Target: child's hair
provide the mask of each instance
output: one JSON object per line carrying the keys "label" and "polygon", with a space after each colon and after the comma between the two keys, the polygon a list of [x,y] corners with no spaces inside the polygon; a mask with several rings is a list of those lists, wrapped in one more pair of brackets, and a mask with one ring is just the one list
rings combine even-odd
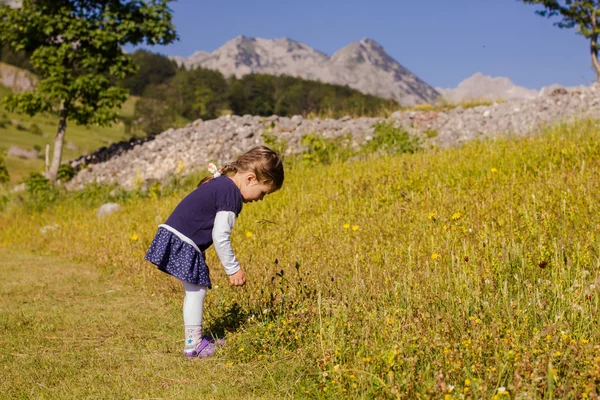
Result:
{"label": "child's hair", "polygon": [[[266,146],[258,146],[241,155],[233,162],[222,167],[219,171],[223,176],[231,173],[244,172],[251,172],[255,174],[258,180],[262,183],[268,184],[272,186],[272,192],[281,188],[284,180],[284,170],[282,161],[278,154]],[[212,174],[199,181],[198,187],[203,184],[213,179]]]}

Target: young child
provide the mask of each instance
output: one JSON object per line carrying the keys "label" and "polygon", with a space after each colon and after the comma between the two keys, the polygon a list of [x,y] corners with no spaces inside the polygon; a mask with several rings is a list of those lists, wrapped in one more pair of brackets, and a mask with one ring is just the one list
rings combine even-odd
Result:
{"label": "young child", "polygon": [[218,172],[214,166],[214,176],[208,176],[199,183],[198,187],[181,201],[164,224],[159,225],[158,231],[144,258],[153,263],[161,270],[181,280],[185,293],[183,305],[183,314],[185,333],[184,354],[189,358],[211,356],[215,349],[215,343],[207,337],[202,337],[203,306],[207,288],[211,288],[209,270],[205,262],[204,251],[213,244],[232,286],[240,286],[245,284],[246,278],[234,254],[230,240],[231,232],[236,218],[242,210],[242,204],[262,200],[264,196],[281,188],[284,178],[284,171],[281,159],[274,151],[264,146],[258,146],[239,156],[235,162],[226,165]]}

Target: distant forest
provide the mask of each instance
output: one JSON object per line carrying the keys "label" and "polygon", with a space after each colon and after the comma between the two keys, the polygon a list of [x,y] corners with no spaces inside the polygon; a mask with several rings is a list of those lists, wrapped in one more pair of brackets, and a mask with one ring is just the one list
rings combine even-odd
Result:
{"label": "distant forest", "polygon": [[[316,115],[337,118],[347,115],[358,116],[379,116],[387,110],[399,109],[400,105],[394,100],[364,94],[347,86],[335,85],[286,76],[278,76],[259,74],[246,75],[241,78],[225,77],[218,71],[201,68],[187,70],[163,55],[143,50],[138,50],[131,54],[139,69],[138,74],[130,77],[119,83],[130,90],[130,94],[139,97],[136,103],[134,119],[134,126],[148,135],[160,133],[182,120],[213,119],[225,114],[270,116],[274,114],[282,116],[303,115]],[[5,47],[0,50],[0,61],[33,71],[27,54],[13,52]]]}

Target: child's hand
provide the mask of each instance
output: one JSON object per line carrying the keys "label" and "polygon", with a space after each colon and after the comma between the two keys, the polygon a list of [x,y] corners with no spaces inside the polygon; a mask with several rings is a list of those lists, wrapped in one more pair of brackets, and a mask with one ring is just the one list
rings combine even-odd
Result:
{"label": "child's hand", "polygon": [[241,269],[235,273],[229,276],[230,280],[230,284],[233,286],[242,286],[245,284],[246,280],[244,271]]}

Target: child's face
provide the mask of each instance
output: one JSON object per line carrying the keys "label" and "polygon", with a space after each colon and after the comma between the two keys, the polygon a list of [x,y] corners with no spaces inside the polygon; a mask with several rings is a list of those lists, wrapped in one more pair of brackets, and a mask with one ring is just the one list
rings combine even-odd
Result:
{"label": "child's face", "polygon": [[272,189],[271,185],[258,181],[256,177],[253,173],[247,173],[243,175],[242,184],[240,190],[242,195],[245,203],[251,202],[258,201],[262,200],[266,194],[270,193]]}

